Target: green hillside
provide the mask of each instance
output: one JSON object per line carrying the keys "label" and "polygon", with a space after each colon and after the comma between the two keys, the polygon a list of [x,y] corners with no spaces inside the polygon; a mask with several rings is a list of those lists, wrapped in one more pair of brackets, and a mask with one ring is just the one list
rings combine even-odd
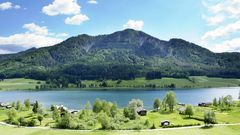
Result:
{"label": "green hillside", "polygon": [[0,73],[9,78],[13,78],[26,77],[34,79],[46,80],[50,78],[66,77],[71,83],[77,80],[120,79],[127,80],[145,76],[149,72],[155,71],[160,72],[163,77],[186,78],[189,76],[203,76],[240,78],[240,53],[214,53],[193,43],[191,43],[181,39],[172,39],[168,41],[160,40],[143,32],[130,29],[125,30],[116,32],[108,35],[90,36],[85,34],[70,38],[54,46],[36,49],[35,48],[22,52],[16,54],[0,55]]}

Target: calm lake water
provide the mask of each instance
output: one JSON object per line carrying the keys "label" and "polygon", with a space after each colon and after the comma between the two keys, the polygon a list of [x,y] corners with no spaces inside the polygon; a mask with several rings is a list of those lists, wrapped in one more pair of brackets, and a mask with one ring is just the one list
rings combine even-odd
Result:
{"label": "calm lake water", "polygon": [[[116,102],[121,107],[126,106],[131,99],[140,99],[144,101],[144,107],[147,109],[152,109],[152,105],[155,98],[160,98],[162,99],[168,90],[166,89],[133,89],[121,90],[117,89],[99,90],[74,90],[65,89],[61,90],[55,90],[33,91],[0,91],[0,102],[10,102],[19,100],[23,101],[28,98],[32,101],[38,100],[44,107],[49,107],[53,104],[58,105],[64,105],[69,108],[74,109],[83,108],[87,101],[93,103],[96,98],[103,99],[109,101]],[[213,88],[191,89],[177,89],[173,90],[176,94],[178,102],[196,105],[200,102],[205,102],[212,101],[214,97],[219,97],[228,95],[232,95],[234,99],[238,98],[240,87],[235,88]]]}

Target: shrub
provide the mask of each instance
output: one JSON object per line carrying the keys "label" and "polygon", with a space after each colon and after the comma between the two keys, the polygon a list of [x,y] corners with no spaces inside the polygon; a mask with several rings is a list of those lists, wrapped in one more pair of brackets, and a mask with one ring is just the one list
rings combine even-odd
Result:
{"label": "shrub", "polygon": [[35,126],[36,126],[37,122],[35,119],[30,120],[28,122],[28,126],[32,127]]}
{"label": "shrub", "polygon": [[106,113],[104,112],[100,112],[102,113],[99,113],[98,119],[101,124],[103,130],[104,129],[110,129],[110,119]]}
{"label": "shrub", "polygon": [[190,117],[194,114],[193,107],[190,105],[189,104],[186,108],[185,113],[185,115],[188,115]]}
{"label": "shrub", "polygon": [[20,117],[18,120],[21,126],[27,126],[28,124],[28,123],[24,117]]}
{"label": "shrub", "polygon": [[206,125],[209,124],[216,124],[216,120],[215,113],[212,111],[207,111],[209,112],[205,112],[204,117],[204,122]]}
{"label": "shrub", "polygon": [[13,108],[14,109],[9,110],[7,114],[8,116],[8,121],[11,123],[16,119],[17,115],[17,111]]}
{"label": "shrub", "polygon": [[152,127],[149,129],[156,129],[156,127],[154,123],[153,123]]}
{"label": "shrub", "polygon": [[37,118],[40,123],[40,126],[43,119],[43,116],[42,115],[38,115],[38,117]]}

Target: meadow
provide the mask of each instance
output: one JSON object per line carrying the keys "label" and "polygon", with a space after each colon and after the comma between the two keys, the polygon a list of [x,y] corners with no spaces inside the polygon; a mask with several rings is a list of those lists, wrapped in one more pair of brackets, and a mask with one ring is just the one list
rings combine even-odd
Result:
{"label": "meadow", "polygon": [[[239,87],[240,85],[240,79],[220,78],[212,78],[204,76],[195,76],[187,79],[181,78],[166,78],[150,80],[146,80],[145,78],[137,78],[133,80],[106,80],[108,86],[103,88],[118,88],[120,89],[131,88],[168,88],[173,86],[170,86],[174,84],[173,88],[207,88],[228,87]],[[32,80],[34,79],[16,78],[14,79],[4,79],[6,80],[0,82],[0,90],[33,90],[37,88],[39,89],[40,85],[44,85],[46,81]],[[82,84],[86,84],[86,88],[89,88],[98,89],[103,87],[98,86],[102,83],[101,81],[93,80],[82,80]],[[76,88],[76,84],[69,84],[68,87],[71,88]],[[95,86],[93,87],[90,86]]]}

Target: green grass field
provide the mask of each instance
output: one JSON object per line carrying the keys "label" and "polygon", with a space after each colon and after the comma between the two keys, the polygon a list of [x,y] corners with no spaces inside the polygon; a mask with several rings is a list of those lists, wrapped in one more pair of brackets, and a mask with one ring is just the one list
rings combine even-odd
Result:
{"label": "green grass field", "polygon": [[[194,76],[196,77],[191,77],[189,78],[194,78],[194,82],[187,79],[166,78],[151,80],[147,80],[144,78],[137,78],[134,80],[122,80],[120,84],[117,84],[117,81],[108,80],[107,82],[110,87],[126,87],[139,88],[143,88],[148,84],[154,84],[161,88],[163,88],[168,85],[173,84],[177,85],[176,86],[176,88],[201,88],[228,87],[236,87],[240,86],[240,79],[235,79],[217,78],[211,78],[203,76]],[[98,87],[101,82],[93,81],[83,81],[84,84],[87,84],[88,87],[90,84],[94,84]]]}
{"label": "green grass field", "polygon": [[21,128],[5,126],[0,126],[0,134],[3,135],[239,135],[240,131],[240,126],[223,126],[215,127],[208,129],[195,128],[191,129],[178,129],[174,130],[156,131],[101,131],[83,132],[79,131],[63,130],[43,129],[37,129]]}
{"label": "green grass field", "polygon": [[41,85],[37,83],[39,82],[43,83],[43,81],[34,80],[30,79],[18,78],[16,79],[5,79],[4,81],[0,82],[0,90],[30,90],[35,89],[37,85]]}
{"label": "green grass field", "polygon": [[[111,87],[118,88],[146,88],[145,86],[149,84],[154,84],[159,88],[163,88],[171,84],[175,84],[176,88],[200,88],[229,87],[239,87],[240,85],[240,79],[236,79],[216,78],[211,78],[203,76],[194,76],[196,77],[191,77],[189,78],[194,78],[194,82],[187,79],[166,78],[151,80],[147,80],[144,78],[137,78],[134,80],[122,80],[121,83],[117,84],[117,81],[109,80],[107,80],[107,81],[109,88],[113,88]],[[33,80],[31,79],[18,78],[14,79],[5,79],[4,81],[0,82],[0,90],[34,90],[40,81],[42,85],[43,83],[44,85],[44,81]],[[95,88],[100,88],[99,85],[102,82],[96,81],[85,80],[81,82],[87,85],[87,89],[92,84],[98,87]],[[73,88],[75,88],[74,87],[71,83],[69,86]]]}

